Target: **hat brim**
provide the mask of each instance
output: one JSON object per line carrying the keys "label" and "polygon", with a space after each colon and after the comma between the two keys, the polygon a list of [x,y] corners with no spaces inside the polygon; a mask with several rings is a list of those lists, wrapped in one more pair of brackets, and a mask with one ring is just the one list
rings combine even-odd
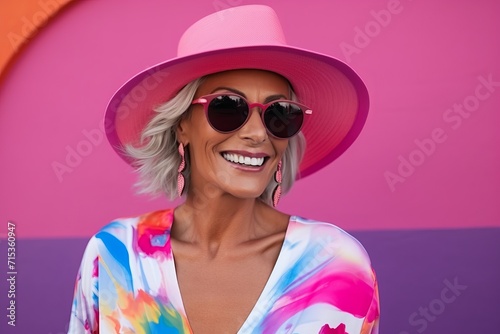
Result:
{"label": "hat brim", "polygon": [[300,102],[313,109],[313,114],[307,118],[302,130],[307,142],[307,149],[300,166],[298,178],[302,178],[315,172],[338,158],[356,139],[365,123],[369,107],[369,99],[366,86],[356,72],[343,62],[330,56],[294,47],[270,45],[271,46],[252,46],[214,50],[174,59],[158,64],[137,74],[122,86],[111,99],[106,110],[105,121],[106,135],[114,150],[128,163],[132,163],[131,159],[123,153],[123,146],[127,144],[138,145],[142,131],[153,115],[155,107],[169,100],[188,83],[203,76],[224,71],[238,69],[260,69],[278,73],[289,80]]}

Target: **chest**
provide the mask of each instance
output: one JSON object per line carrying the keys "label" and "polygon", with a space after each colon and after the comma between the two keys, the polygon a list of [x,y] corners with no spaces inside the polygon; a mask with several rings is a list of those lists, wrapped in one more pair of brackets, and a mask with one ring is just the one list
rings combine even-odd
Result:
{"label": "chest", "polygon": [[258,256],[242,260],[222,261],[216,261],[208,263],[199,263],[191,261],[183,261],[180,257],[176,262],[178,283],[183,305],[190,325],[195,334],[216,333],[237,333],[248,318],[254,307],[258,307],[259,300],[262,292],[265,287],[274,266],[274,261]]}
{"label": "chest", "polygon": [[97,308],[101,333],[134,333],[145,332],[154,334],[167,333],[203,334],[207,333],[256,334],[266,333],[287,334],[293,333],[300,334],[323,333],[323,327],[338,332],[339,326],[344,325],[347,333],[369,333],[368,328],[374,323],[366,323],[362,315],[366,314],[373,297],[373,282],[365,280],[362,268],[353,267],[356,272],[355,276],[344,271],[347,260],[334,255],[325,258],[320,242],[305,244],[304,233],[300,233],[298,238],[291,234],[280,251],[281,242],[272,242],[253,248],[239,257],[231,256],[221,257],[233,260],[201,261],[202,255],[184,251],[173,243],[157,250],[146,248],[147,252],[126,252],[112,243],[100,253],[98,271],[91,273],[98,275]]}

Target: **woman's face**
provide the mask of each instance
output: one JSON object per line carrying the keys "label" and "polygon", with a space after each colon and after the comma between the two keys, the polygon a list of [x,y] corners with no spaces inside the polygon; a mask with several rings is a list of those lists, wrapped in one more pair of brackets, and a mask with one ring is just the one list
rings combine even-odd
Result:
{"label": "woman's face", "polygon": [[[278,139],[268,134],[260,116],[261,110],[257,107],[252,109],[248,120],[245,125],[235,132],[225,134],[215,131],[208,122],[201,104],[192,105],[191,115],[181,121],[177,134],[179,139],[184,145],[188,144],[191,170],[191,189],[197,192],[202,191],[204,195],[209,197],[220,190],[224,193],[240,198],[256,198],[262,194],[273,176],[279,162],[288,144],[288,139]],[[280,75],[270,72],[258,70],[233,70],[210,75],[200,86],[195,95],[195,99],[205,95],[217,93],[236,93],[246,98],[249,103],[267,103],[272,100],[285,99],[290,99],[290,91],[288,82]],[[229,161],[241,157],[265,158],[263,164],[259,166]]]}

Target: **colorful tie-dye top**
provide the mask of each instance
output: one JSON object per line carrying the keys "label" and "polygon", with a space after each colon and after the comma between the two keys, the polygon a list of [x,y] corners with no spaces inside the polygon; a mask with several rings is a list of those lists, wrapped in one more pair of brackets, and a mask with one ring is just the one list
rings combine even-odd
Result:
{"label": "colorful tie-dye top", "polygon": [[[292,216],[277,261],[259,298],[237,334],[337,334],[378,333],[379,305],[377,282],[366,251],[358,241],[341,229],[331,224]],[[115,220],[95,234],[87,245],[76,281],[69,333],[137,333],[141,334],[180,333],[192,333],[181,297],[169,235],[173,219],[173,209],[146,214],[139,217]]]}

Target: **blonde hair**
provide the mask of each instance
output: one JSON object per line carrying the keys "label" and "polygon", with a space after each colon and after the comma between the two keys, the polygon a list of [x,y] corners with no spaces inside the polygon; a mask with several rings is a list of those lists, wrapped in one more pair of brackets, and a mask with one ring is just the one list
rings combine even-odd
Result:
{"label": "blonde hair", "polygon": [[[195,94],[205,77],[202,77],[191,82],[182,89],[170,100],[154,109],[156,114],[145,127],[141,135],[142,146],[136,147],[129,144],[124,147],[125,153],[133,159],[135,168],[139,175],[139,179],[135,186],[139,188],[138,193],[159,196],[164,194],[170,199],[178,198],[177,187],[178,167],[181,162],[181,157],[178,151],[178,144],[176,136],[176,130],[180,122],[187,114]],[[290,139],[282,158],[282,193],[289,192],[297,176],[299,165],[305,151],[305,136],[300,132]],[[272,193],[276,185],[275,180],[271,181],[259,198],[268,204],[272,203]],[[186,160],[186,168],[183,174],[185,178],[185,189],[189,189],[190,175],[189,156]],[[291,88],[291,100],[297,101],[297,97]]]}

